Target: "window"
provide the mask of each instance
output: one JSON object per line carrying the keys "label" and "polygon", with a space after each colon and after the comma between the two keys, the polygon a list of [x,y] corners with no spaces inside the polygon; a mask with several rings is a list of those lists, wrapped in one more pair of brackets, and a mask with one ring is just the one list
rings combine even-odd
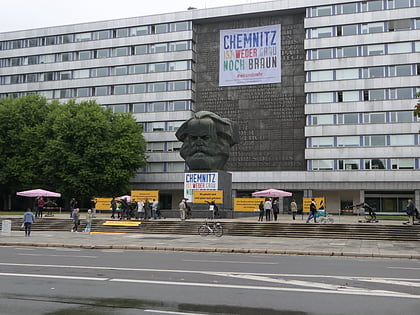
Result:
{"label": "window", "polygon": [[149,83],[149,92],[161,92],[166,91],[166,82],[157,82],[153,83]]}
{"label": "window", "polygon": [[378,112],[376,113],[364,113],[363,116],[363,122],[366,123],[385,123],[385,117],[386,117],[384,112]]}
{"label": "window", "polygon": [[169,43],[169,51],[179,51],[188,50],[189,48],[189,42],[187,41],[181,41],[179,42],[175,42]]}
{"label": "window", "polygon": [[168,47],[167,43],[158,43],[160,44],[155,44],[150,46],[150,52],[153,53],[158,53],[167,52],[167,47]]}
{"label": "window", "polygon": [[178,130],[178,128],[185,122],[183,121],[172,121],[168,122],[168,131],[174,131]]}
{"label": "window", "polygon": [[419,42],[415,42],[415,52],[420,52],[420,40]]}
{"label": "window", "polygon": [[133,113],[142,113],[146,112],[146,103],[137,103],[133,104]]}
{"label": "window", "polygon": [[358,25],[356,24],[351,24],[353,25],[349,25],[337,26],[337,36],[343,36],[354,35],[358,34]]}
{"label": "window", "polygon": [[127,28],[122,28],[120,29],[116,29],[115,32],[115,36],[113,36],[117,38],[124,37],[128,37],[129,35],[129,29]]}
{"label": "window", "polygon": [[91,96],[91,88],[79,88],[77,89],[76,90],[76,96],[79,97],[87,97]]}
{"label": "window", "polygon": [[390,89],[390,99],[409,99],[413,98],[413,92],[412,88],[398,88],[396,89]]}
{"label": "window", "polygon": [[333,80],[333,71],[331,70],[327,70],[329,71],[314,71],[310,72],[310,74],[311,82],[324,81]]}
{"label": "window", "polygon": [[369,90],[369,101],[384,100],[385,98],[385,90],[383,89],[378,89],[376,90]]}
{"label": "window", "polygon": [[173,32],[182,31],[186,31],[190,29],[190,22],[186,22],[188,21],[184,22],[180,22],[172,23],[170,25],[170,31]]}
{"label": "window", "polygon": [[334,93],[332,92],[326,92],[324,93],[314,93],[310,94],[311,96],[311,103],[329,103],[334,101]]}
{"label": "window", "polygon": [[22,48],[22,41],[20,40],[15,40],[8,42],[10,43],[9,47],[11,48],[9,49],[15,49]]}
{"label": "window", "polygon": [[137,65],[133,65],[129,67],[129,70],[130,74],[139,74],[146,73],[147,71],[147,65],[145,64],[141,64]]}
{"label": "window", "polygon": [[37,38],[33,38],[25,40],[25,47],[37,47],[39,44],[39,39]]}
{"label": "window", "polygon": [[331,113],[331,115],[311,115],[312,125],[322,125],[333,124],[334,122],[334,117]]}
{"label": "window", "polygon": [[395,31],[411,30],[411,23],[410,19],[402,19],[400,20],[392,20],[388,22],[388,29],[390,32]]}
{"label": "window", "polygon": [[117,67],[114,67],[113,70],[113,75],[124,75],[128,74],[128,67],[126,66],[121,66]]}
{"label": "window", "polygon": [[164,33],[168,32],[168,24],[159,24],[157,25],[152,25],[151,28],[151,33],[153,34],[157,34]]}
{"label": "window", "polygon": [[329,37],[333,36],[333,27],[325,27],[321,28],[316,28],[311,30],[311,38],[320,38]]}
{"label": "window", "polygon": [[383,78],[385,75],[385,67],[373,67],[369,68],[363,68],[362,74],[363,72],[363,78]]}
{"label": "window", "polygon": [[126,104],[120,104],[116,105],[113,105],[112,108],[113,112],[115,113],[119,112],[117,113],[124,113],[126,112],[126,108],[127,108]]}
{"label": "window", "polygon": [[65,44],[69,43],[73,43],[74,41],[74,35],[72,34],[64,34],[66,35],[62,35],[60,39],[60,43]]}
{"label": "window", "polygon": [[65,80],[72,79],[72,72],[70,71],[61,71],[63,72],[59,72],[59,77],[58,75],[59,80]]}
{"label": "window", "polygon": [[336,14],[346,14],[357,13],[357,3],[355,2],[353,3],[344,4],[338,5],[336,7]]}
{"label": "window", "polygon": [[54,80],[54,72],[46,72],[44,73],[40,73],[39,77],[39,81],[50,81]]}
{"label": "window", "polygon": [[38,56],[29,56],[24,58],[23,63],[25,65],[30,65],[37,64],[38,62]]}
{"label": "window", "polygon": [[312,163],[312,169],[315,170],[333,170],[334,166],[334,160],[313,160]]}
{"label": "window", "polygon": [[413,145],[415,144],[414,139],[415,137],[412,135],[391,135],[390,138],[390,145],[393,146],[409,145]]}
{"label": "window", "polygon": [[38,74],[26,74],[25,77],[25,82],[29,82],[27,83],[33,82],[37,82],[38,80],[37,81],[38,77]]}
{"label": "window", "polygon": [[391,159],[391,168],[394,169],[414,169],[414,159],[410,158],[402,158],[400,159]]}
{"label": "window", "polygon": [[386,160],[384,159],[371,159],[369,160],[365,160],[365,169],[385,169],[386,164]]}
{"label": "window", "polygon": [[373,11],[383,10],[383,1],[381,0],[376,0],[372,1],[366,1],[362,2],[362,7],[361,5],[362,12]]}
{"label": "window", "polygon": [[106,67],[104,68],[97,68],[91,69],[91,77],[99,77],[108,76],[108,68]]}
{"label": "window", "polygon": [[191,109],[189,107],[190,102],[188,101],[172,101],[174,102],[169,102],[168,106],[168,110],[171,111],[179,111]]}
{"label": "window", "polygon": [[372,23],[362,24],[362,28],[361,29],[363,34],[377,33],[384,32],[384,22],[378,22],[376,23]]}
{"label": "window", "polygon": [[316,148],[329,147],[333,147],[334,145],[334,137],[313,137],[312,140],[312,146],[310,147]]}
{"label": "window", "polygon": [[106,58],[110,57],[110,49],[100,49],[96,50],[96,58]]}
{"label": "window", "polygon": [[341,80],[354,79],[358,79],[359,77],[359,70],[357,69],[339,69],[341,70],[336,70],[336,80]]}
{"label": "window", "polygon": [[128,93],[131,94],[143,93],[147,92],[147,85],[144,83],[139,83],[141,84],[137,84],[129,85],[129,88]]}
{"label": "window", "polygon": [[189,62],[187,61],[178,61],[174,62],[169,62],[168,65],[168,70],[171,71],[177,71],[188,70],[189,68]]}
{"label": "window", "polygon": [[339,58],[356,57],[358,56],[358,47],[356,46],[349,46],[351,47],[347,47],[337,48],[337,57]]}
{"label": "window", "polygon": [[410,8],[410,0],[388,0],[388,9],[408,8],[409,6]]}
{"label": "window", "polygon": [[171,81],[173,82],[168,82],[168,91],[174,91],[187,90],[189,87],[189,81]]}
{"label": "window", "polygon": [[146,151],[149,152],[164,152],[165,142],[148,142],[146,146]]}
{"label": "window", "polygon": [[332,15],[332,6],[323,6],[319,7],[316,7],[312,8],[311,12],[311,16],[314,17],[324,16],[328,16]]}
{"label": "window", "polygon": [[75,34],[75,42],[77,42],[90,41],[92,36],[93,35],[89,32],[85,33],[83,33]]}
{"label": "window", "polygon": [[161,131],[165,131],[165,122],[151,122],[150,124],[149,122],[150,128],[149,130],[152,132]]}
{"label": "window", "polygon": [[90,70],[88,69],[84,69],[80,70],[74,70],[73,73],[73,77],[76,79],[85,78],[89,78],[89,76]]}
{"label": "window", "polygon": [[155,72],[165,72],[166,70],[166,63],[158,63],[154,64],[149,64],[149,71],[150,73]]}
{"label": "window", "polygon": [[103,87],[96,87],[95,90],[95,96],[104,96],[109,95],[109,87],[105,86],[101,86]]}
{"label": "window", "polygon": [[44,42],[45,45],[55,45],[56,43],[56,38],[55,36],[51,36],[49,37],[45,37]]}
{"label": "window", "polygon": [[113,50],[113,56],[117,57],[122,56],[127,56],[129,55],[129,51],[128,47],[118,47]]}
{"label": "window", "polygon": [[350,113],[346,114],[338,114],[337,120],[338,122],[338,124],[358,124],[358,114],[356,113]]}
{"label": "window", "polygon": [[49,90],[45,91],[40,91],[36,94],[42,95],[40,96],[43,96],[48,99],[52,99],[53,97],[53,91]]}
{"label": "window", "polygon": [[412,66],[410,65],[401,65],[397,66],[390,66],[389,69],[389,75],[392,76],[407,76],[411,75],[412,70],[411,72]]}
{"label": "window", "polygon": [[363,46],[362,51],[364,56],[381,55],[385,53],[385,47],[382,43],[381,45],[371,45]]}
{"label": "window", "polygon": [[77,53],[77,59],[80,60],[86,60],[91,59],[91,52],[89,51],[81,51]]}
{"label": "window", "polygon": [[57,91],[59,92],[59,96],[57,97],[62,98],[70,98],[74,96],[73,94],[73,90],[71,89],[64,89]]}
{"label": "window", "polygon": [[359,169],[359,160],[339,160],[338,163],[339,166],[337,167],[341,170],[350,170]]}
{"label": "window", "polygon": [[325,48],[327,49],[322,49],[312,50],[312,59],[316,60],[317,59],[328,59],[332,58],[333,54],[333,49],[331,48]]}
{"label": "window", "polygon": [[62,62],[71,61],[73,60],[73,53],[71,52],[67,53],[63,53],[60,55],[61,59]]}
{"label": "window", "polygon": [[391,112],[390,114],[390,118],[391,122],[412,122],[414,116],[412,111],[403,111],[399,112]]}
{"label": "window", "polygon": [[93,32],[93,40],[100,40],[107,39],[111,38],[111,32],[108,30],[105,30],[101,31]]}
{"label": "window", "polygon": [[149,29],[148,26],[138,26],[140,27],[135,27],[131,28],[130,33],[131,36],[135,36],[146,35],[149,33]]}
{"label": "window", "polygon": [[164,102],[152,102],[154,103],[150,103],[149,107],[149,111],[152,112],[158,112],[165,111],[166,105],[166,103]]}
{"label": "window", "polygon": [[356,146],[360,146],[360,140],[359,136],[341,136],[337,137],[337,146],[342,147]]}
{"label": "window", "polygon": [[185,170],[185,163],[181,162],[167,162],[167,172],[184,172]]}
{"label": "window", "polygon": [[359,91],[344,91],[340,93],[342,94],[342,102],[350,102],[359,101],[360,99],[360,95]]}
{"label": "window", "polygon": [[376,135],[374,136],[365,136],[364,138],[364,142],[365,146],[385,146],[386,144],[386,137],[383,135]]}
{"label": "window", "polygon": [[149,53],[148,52],[148,50],[147,45],[138,45],[140,46],[135,46],[134,51],[135,55],[140,55]]}
{"label": "window", "polygon": [[174,152],[179,151],[183,143],[181,142],[168,142],[167,145],[167,151],[172,152]]}
{"label": "window", "polygon": [[127,85],[116,85],[118,86],[114,86],[114,93],[112,94],[117,95],[127,94]]}
{"label": "window", "polygon": [[407,42],[403,43],[396,43],[388,44],[388,53],[390,54],[407,53],[411,53],[412,51],[412,46],[411,42]]}
{"label": "window", "polygon": [[39,60],[41,64],[46,63],[51,63],[55,62],[55,56],[54,54],[51,54],[47,55],[41,55],[39,58]]}
{"label": "window", "polygon": [[420,29],[420,19],[416,19],[415,22],[415,26],[414,24],[415,29]]}

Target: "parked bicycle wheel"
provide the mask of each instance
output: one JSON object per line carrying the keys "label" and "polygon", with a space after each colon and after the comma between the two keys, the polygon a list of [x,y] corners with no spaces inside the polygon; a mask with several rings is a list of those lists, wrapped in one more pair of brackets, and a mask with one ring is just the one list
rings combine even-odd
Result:
{"label": "parked bicycle wheel", "polygon": [[203,225],[199,227],[198,230],[198,234],[203,237],[206,236],[208,236],[209,232],[209,230],[207,226]]}
{"label": "parked bicycle wheel", "polygon": [[214,227],[214,233],[217,237],[221,237],[223,234],[223,228],[220,223],[216,223]]}

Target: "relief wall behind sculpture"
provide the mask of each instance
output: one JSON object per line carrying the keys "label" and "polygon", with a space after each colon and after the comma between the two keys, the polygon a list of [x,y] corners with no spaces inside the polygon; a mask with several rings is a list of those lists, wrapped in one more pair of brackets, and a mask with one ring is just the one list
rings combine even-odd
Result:
{"label": "relief wall behind sculpture", "polygon": [[[305,56],[303,43],[305,35],[303,24],[304,12],[269,16],[240,19],[219,20],[212,23],[203,23],[195,22],[194,27],[196,34],[196,110],[207,110],[234,121],[239,125],[240,143],[232,148],[230,158],[227,164],[227,171],[297,171],[306,169],[304,157],[305,142],[304,131],[305,122],[304,109],[305,100],[304,87],[305,78],[304,69],[304,62]],[[219,31],[226,29],[237,29],[269,25],[281,24],[281,58],[282,68],[281,83],[239,86],[219,87]]]}

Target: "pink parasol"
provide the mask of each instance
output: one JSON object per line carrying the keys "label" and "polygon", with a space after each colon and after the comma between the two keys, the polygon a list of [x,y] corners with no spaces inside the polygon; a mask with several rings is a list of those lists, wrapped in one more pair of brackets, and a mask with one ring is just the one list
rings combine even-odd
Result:
{"label": "pink parasol", "polygon": [[122,199],[124,199],[128,202],[131,202],[131,196],[129,195],[124,195],[116,198],[120,200]]}
{"label": "pink parasol", "polygon": [[42,189],[35,189],[31,190],[22,191],[15,193],[19,196],[30,197],[36,197],[40,196],[45,197],[61,197],[61,194],[59,193],[46,190]]}
{"label": "pink parasol", "polygon": [[252,196],[271,197],[283,197],[292,196],[292,193],[286,191],[274,189],[267,189],[269,190],[265,190],[252,193]]}

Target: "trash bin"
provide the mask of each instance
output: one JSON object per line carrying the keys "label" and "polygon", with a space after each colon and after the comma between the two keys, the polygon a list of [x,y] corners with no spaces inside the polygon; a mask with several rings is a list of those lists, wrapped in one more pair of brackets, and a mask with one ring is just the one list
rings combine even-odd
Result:
{"label": "trash bin", "polygon": [[9,235],[10,237],[11,233],[11,220],[2,220],[2,235]]}

